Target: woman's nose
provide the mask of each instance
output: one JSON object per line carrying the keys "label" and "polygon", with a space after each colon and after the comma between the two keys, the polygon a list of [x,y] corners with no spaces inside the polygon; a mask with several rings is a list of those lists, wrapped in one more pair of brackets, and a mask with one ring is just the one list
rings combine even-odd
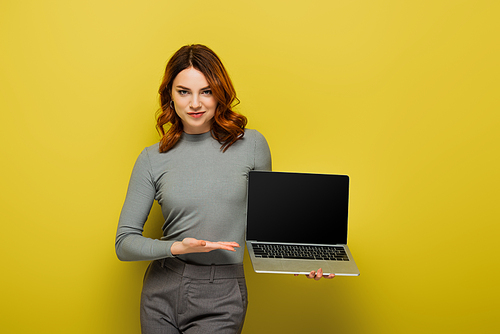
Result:
{"label": "woman's nose", "polygon": [[201,102],[198,98],[194,97],[191,102],[189,106],[193,109],[198,109],[202,107]]}

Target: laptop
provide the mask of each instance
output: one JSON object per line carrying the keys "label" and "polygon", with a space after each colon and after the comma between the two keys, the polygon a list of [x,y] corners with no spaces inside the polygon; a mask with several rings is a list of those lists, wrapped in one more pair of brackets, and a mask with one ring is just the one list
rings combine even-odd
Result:
{"label": "laptop", "polygon": [[250,171],[248,183],[246,241],[247,248],[255,273],[308,274],[322,267],[324,275],[333,273],[337,276],[359,276],[359,271],[347,245],[348,220],[349,176],[343,175],[256,171]]}

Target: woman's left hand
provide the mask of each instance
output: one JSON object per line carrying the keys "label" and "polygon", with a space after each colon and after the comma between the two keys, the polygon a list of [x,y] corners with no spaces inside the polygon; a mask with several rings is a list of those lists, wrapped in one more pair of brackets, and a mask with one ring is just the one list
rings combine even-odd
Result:
{"label": "woman's left hand", "polygon": [[[323,276],[323,272],[321,268],[316,271],[312,271],[308,274],[310,275],[305,275],[306,277],[310,279],[319,280],[322,278],[331,279],[335,277],[335,273],[334,275],[333,273],[327,276]],[[296,276],[298,276],[298,274],[293,275]]]}

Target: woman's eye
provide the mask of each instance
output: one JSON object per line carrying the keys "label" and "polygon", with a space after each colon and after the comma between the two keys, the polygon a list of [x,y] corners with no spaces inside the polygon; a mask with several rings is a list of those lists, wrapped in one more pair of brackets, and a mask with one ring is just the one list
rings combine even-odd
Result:
{"label": "woman's eye", "polygon": [[184,90],[180,90],[177,92],[181,95],[185,95],[188,94],[188,91]]}
{"label": "woman's eye", "polygon": [[206,90],[202,92],[204,93],[202,94],[207,95],[212,95],[212,91],[210,90]]}

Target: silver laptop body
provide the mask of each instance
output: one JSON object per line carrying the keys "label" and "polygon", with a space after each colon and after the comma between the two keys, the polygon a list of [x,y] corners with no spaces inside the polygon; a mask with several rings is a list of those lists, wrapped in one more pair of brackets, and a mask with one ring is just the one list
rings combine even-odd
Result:
{"label": "silver laptop body", "polygon": [[248,184],[246,240],[247,248],[255,273],[307,274],[322,268],[325,276],[331,273],[340,276],[359,276],[359,272],[347,244],[347,230],[349,191],[349,177],[344,175],[274,172],[264,171],[250,171]]}

